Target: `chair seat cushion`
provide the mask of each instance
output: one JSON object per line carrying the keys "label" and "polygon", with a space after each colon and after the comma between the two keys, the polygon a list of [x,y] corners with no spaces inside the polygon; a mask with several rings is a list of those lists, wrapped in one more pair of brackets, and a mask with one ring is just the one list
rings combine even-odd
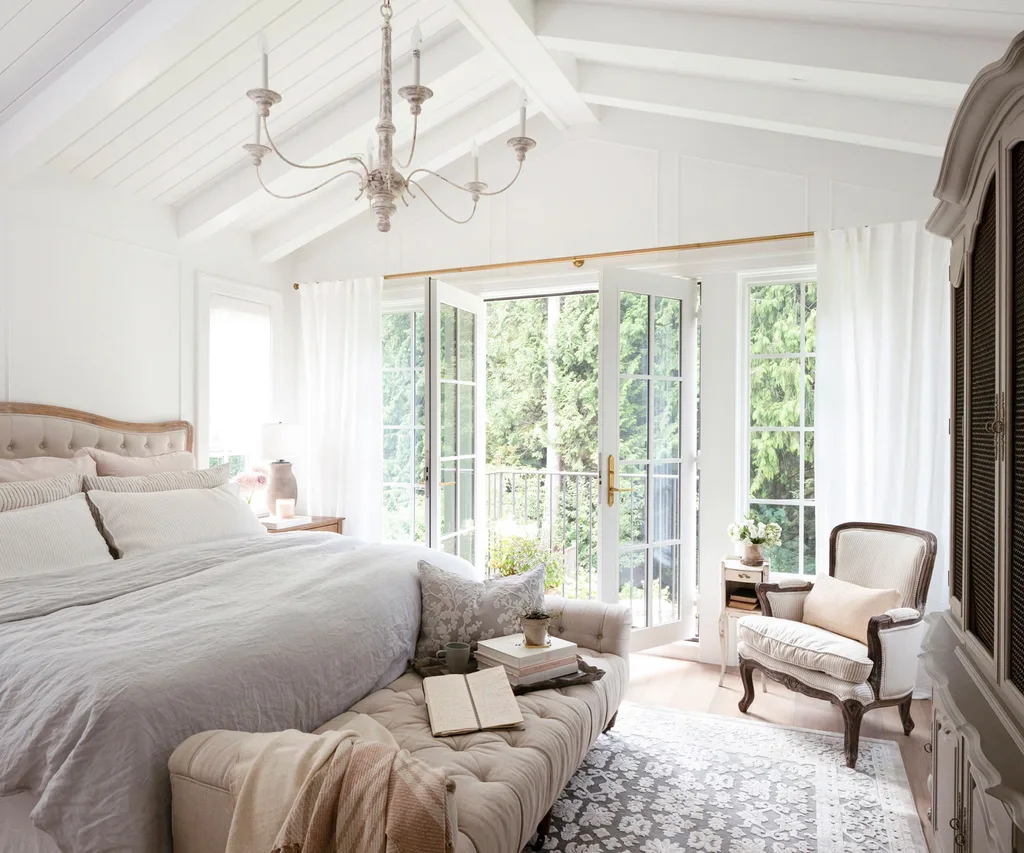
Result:
{"label": "chair seat cushion", "polygon": [[747,616],[738,622],[738,638],[749,647],[770,658],[798,666],[804,669],[825,673],[842,681],[859,684],[867,681],[873,667],[866,645],[817,627],[794,621],[763,616]]}

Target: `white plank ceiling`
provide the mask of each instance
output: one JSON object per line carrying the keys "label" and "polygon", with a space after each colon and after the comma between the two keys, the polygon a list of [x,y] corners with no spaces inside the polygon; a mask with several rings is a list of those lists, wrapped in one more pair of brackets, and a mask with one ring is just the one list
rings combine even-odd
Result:
{"label": "white plank ceiling", "polygon": [[[418,19],[424,32],[423,82],[436,90],[421,119],[422,155],[439,171],[466,154],[472,140],[503,139],[514,126],[518,85],[531,95],[531,112],[542,112],[559,133],[615,127],[616,139],[643,113],[690,126],[694,121],[899,151],[925,158],[939,158],[956,106],[978,69],[1001,56],[1010,38],[1024,28],[1024,0],[394,0],[396,87],[410,81],[410,31]],[[272,131],[291,158],[316,161],[362,151],[376,121],[380,38],[377,0],[0,0],[0,173],[21,176],[37,170],[101,184],[175,208],[182,237],[204,239],[229,226],[275,236],[260,252],[266,260],[278,259],[359,214],[349,186],[286,204],[262,194],[241,147],[252,135],[252,106],[244,91],[258,84],[257,33],[264,32],[270,45],[271,86],[285,96],[270,118]],[[263,176],[277,192],[293,192],[310,184],[309,176],[268,160]],[[408,139],[409,117],[398,102],[398,142]]]}

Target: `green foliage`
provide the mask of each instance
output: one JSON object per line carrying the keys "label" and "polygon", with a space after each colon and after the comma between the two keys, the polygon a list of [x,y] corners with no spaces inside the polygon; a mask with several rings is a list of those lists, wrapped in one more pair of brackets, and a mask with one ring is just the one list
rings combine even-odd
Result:
{"label": "green foliage", "polygon": [[545,566],[545,590],[561,590],[564,579],[564,571],[560,559],[546,549],[536,540],[521,536],[507,536],[491,544],[490,568],[504,577],[523,574],[539,566]]}

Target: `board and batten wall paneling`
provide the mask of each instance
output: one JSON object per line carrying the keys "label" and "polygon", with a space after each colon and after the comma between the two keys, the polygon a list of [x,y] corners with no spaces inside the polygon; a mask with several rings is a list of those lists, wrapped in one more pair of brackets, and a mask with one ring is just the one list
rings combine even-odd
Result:
{"label": "board and batten wall paneling", "polygon": [[73,229],[33,223],[12,228],[6,287],[8,399],[46,402],[94,411],[110,417],[138,420],[155,420],[177,417],[181,407],[181,328],[180,263],[176,255]]}

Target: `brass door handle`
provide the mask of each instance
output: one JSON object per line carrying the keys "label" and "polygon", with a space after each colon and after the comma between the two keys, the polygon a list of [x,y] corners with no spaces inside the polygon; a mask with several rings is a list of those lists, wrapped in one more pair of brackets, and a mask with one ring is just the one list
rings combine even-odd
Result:
{"label": "brass door handle", "polygon": [[607,502],[609,507],[614,506],[615,493],[627,493],[635,490],[632,488],[619,488],[615,486],[615,465],[614,456],[609,453],[607,464]]}

